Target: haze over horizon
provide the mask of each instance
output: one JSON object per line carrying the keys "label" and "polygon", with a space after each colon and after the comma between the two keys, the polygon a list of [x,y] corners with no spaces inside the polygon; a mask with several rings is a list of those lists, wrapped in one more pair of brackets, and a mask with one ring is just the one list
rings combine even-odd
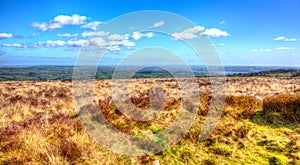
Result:
{"label": "haze over horizon", "polygon": [[[195,23],[195,27],[183,28],[168,36],[156,33],[155,29],[166,26],[172,22],[158,18],[149,25],[154,31],[142,32],[137,31],[129,34],[101,32],[101,44],[108,51],[107,56],[103,59],[102,64],[111,65],[116,64],[128,54],[150,45],[166,48],[181,56],[191,65],[203,65],[202,61],[196,58],[195,53],[187,46],[182,43],[180,39],[191,39],[203,36],[209,37],[219,56],[223,65],[258,66],[300,66],[300,32],[300,1],[294,0],[281,0],[267,1],[255,0],[251,1],[239,0],[228,1],[222,0],[198,1],[194,0],[186,2],[182,1],[159,1],[155,0],[150,2],[130,1],[126,3],[120,0],[104,1],[87,1],[79,0],[70,2],[66,0],[58,1],[33,1],[2,0],[0,7],[0,66],[69,65],[74,65],[81,49],[90,43],[89,38],[96,34],[100,35],[97,29],[119,16],[133,12],[145,10],[158,10],[170,12],[180,15]],[[116,31],[126,28],[136,28],[122,24]],[[153,54],[155,56],[160,54]]]}

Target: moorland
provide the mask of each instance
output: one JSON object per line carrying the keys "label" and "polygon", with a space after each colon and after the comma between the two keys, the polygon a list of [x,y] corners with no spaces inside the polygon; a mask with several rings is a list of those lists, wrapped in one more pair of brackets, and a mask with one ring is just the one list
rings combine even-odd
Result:
{"label": "moorland", "polygon": [[[199,132],[209,109],[211,97],[209,92],[211,83],[209,77],[197,78],[200,94],[197,99],[200,103],[199,108],[194,124],[179,142],[164,151],[149,155],[137,157],[132,157],[115,153],[98,144],[86,131],[80,121],[74,104],[71,81],[4,81],[0,83],[0,164],[296,164],[300,164],[300,125],[299,120],[300,95],[300,79],[288,77],[228,77],[226,81],[226,99],[222,115],[216,127],[210,136],[205,141],[198,141]],[[155,119],[145,122],[141,122],[129,119],[119,112],[111,98],[111,80],[95,80],[95,90],[97,111],[102,112],[111,125],[125,133],[138,136],[146,136],[160,132],[170,124],[176,116],[180,105],[180,88],[175,78],[160,78],[150,79],[131,79],[129,85],[131,102],[136,106],[142,109],[149,107],[149,92],[156,87],[161,87],[165,92],[167,96],[164,108]]]}

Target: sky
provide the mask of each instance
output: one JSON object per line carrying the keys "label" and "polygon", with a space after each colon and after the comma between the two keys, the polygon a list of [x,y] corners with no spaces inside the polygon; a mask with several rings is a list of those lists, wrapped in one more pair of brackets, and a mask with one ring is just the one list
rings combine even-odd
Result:
{"label": "sky", "polygon": [[[92,0],[88,1],[80,0],[57,0],[45,1],[29,0],[25,1],[9,0],[0,0],[0,66],[31,65],[74,65],[79,56],[88,46],[95,45],[107,53],[101,62],[108,65],[116,64],[131,54],[148,46],[164,48],[179,56],[190,64],[203,64],[191,47],[187,46],[182,40],[192,40],[203,37],[208,37],[211,44],[215,49],[223,65],[229,65],[300,66],[300,0],[190,0],[186,1],[166,0],[154,0],[150,1],[130,0],[126,1],[122,0]],[[134,20],[137,25],[130,25],[126,23],[120,23],[109,29],[111,22],[127,14],[145,10],[166,11],[182,17],[192,22],[193,26],[185,27],[178,23],[158,15],[154,15],[148,19]],[[168,34],[162,34],[157,31],[167,26],[178,26],[177,31],[173,30]],[[138,31],[139,24],[147,24],[149,31]],[[125,28],[129,30],[124,33]],[[146,55],[152,56],[150,52]],[[159,56],[157,51],[153,51]]]}

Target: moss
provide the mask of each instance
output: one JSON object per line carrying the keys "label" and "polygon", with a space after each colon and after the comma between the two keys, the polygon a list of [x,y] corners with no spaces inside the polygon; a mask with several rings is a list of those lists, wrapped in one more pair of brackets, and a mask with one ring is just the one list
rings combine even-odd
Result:
{"label": "moss", "polygon": [[228,156],[232,155],[233,151],[232,152],[232,148],[227,145],[223,144],[215,144],[217,145],[213,146],[209,149],[212,153],[223,156]]}

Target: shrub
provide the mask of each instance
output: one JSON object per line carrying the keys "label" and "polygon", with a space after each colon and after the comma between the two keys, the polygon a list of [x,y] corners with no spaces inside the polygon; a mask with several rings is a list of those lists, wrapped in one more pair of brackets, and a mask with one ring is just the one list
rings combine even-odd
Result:
{"label": "shrub", "polygon": [[265,120],[272,123],[285,123],[289,121],[291,122],[300,121],[300,95],[290,94],[280,94],[282,95],[272,96],[264,99],[263,102],[263,112]]}
{"label": "shrub", "polygon": [[[261,107],[261,104],[259,100],[252,96],[226,96],[225,109],[234,109],[234,111],[228,112],[229,114],[237,117],[248,118],[252,118],[255,114],[257,109]],[[225,115],[227,111],[224,111]]]}

